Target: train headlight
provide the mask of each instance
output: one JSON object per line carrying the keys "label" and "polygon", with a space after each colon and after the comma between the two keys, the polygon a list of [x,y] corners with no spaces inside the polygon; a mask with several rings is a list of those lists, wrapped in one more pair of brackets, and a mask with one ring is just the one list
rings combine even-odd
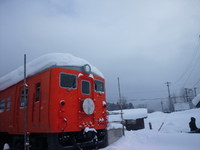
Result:
{"label": "train headlight", "polygon": [[91,73],[91,68],[89,64],[85,64],[83,67],[84,72],[87,73]]}
{"label": "train headlight", "polygon": [[95,107],[95,105],[92,99],[88,98],[86,98],[83,103],[83,111],[88,115],[89,115],[93,114]]}

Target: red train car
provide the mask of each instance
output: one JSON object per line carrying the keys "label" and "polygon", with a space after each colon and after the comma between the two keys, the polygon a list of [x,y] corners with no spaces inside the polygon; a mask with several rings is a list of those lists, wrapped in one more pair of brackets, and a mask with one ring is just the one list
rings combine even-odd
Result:
{"label": "red train car", "polygon": [[27,78],[27,89],[24,91],[23,84],[23,80],[1,91],[0,92],[0,135],[1,149],[5,143],[9,144],[12,149],[23,149],[24,143],[24,101],[25,94],[27,101],[26,113],[27,115],[27,130],[30,141],[30,149],[39,149],[58,150],[70,148],[84,148],[88,149],[92,147],[103,146],[107,145],[107,134],[106,130],[107,124],[107,120],[105,86],[105,82],[103,77],[98,75],[91,71],[91,66],[87,64],[82,66],[72,66],[68,65],[64,66],[54,65],[44,69]]}

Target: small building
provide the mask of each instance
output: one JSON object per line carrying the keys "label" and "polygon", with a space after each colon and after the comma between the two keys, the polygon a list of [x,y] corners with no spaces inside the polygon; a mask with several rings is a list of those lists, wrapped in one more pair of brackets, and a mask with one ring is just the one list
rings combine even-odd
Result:
{"label": "small building", "polygon": [[124,125],[128,131],[133,130],[137,130],[146,128],[145,127],[144,122],[144,118],[138,118],[136,119],[125,119],[124,121]]}
{"label": "small building", "polygon": [[126,129],[130,131],[131,130],[136,130],[143,129],[145,128],[144,123],[144,119],[147,118],[147,109],[143,108],[141,109],[132,109],[131,111],[129,110],[123,110],[124,114],[124,125],[126,128]]}
{"label": "small building", "polygon": [[[123,110],[123,120],[124,118],[123,124],[126,128],[128,130],[136,130],[143,129],[145,127],[144,124],[144,118],[147,118],[147,109],[145,108],[142,108],[138,109],[127,109]],[[120,110],[116,110],[118,111],[110,111],[109,114],[110,114],[109,116],[110,128],[118,128],[122,126],[120,124],[122,123],[121,116]]]}

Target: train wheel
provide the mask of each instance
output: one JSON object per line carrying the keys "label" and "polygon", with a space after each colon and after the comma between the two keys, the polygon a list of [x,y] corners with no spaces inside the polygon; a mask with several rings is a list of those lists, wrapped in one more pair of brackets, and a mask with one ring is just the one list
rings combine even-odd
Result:
{"label": "train wheel", "polygon": [[97,135],[96,135],[93,140],[94,146],[93,145],[92,150],[98,150],[98,139]]}
{"label": "train wheel", "polygon": [[22,140],[18,140],[14,142],[14,144],[13,149],[18,150],[23,150],[24,148],[24,141]]}
{"label": "train wheel", "polygon": [[0,141],[0,150],[2,150],[4,145],[3,141]]}
{"label": "train wheel", "polygon": [[60,144],[58,138],[59,140],[58,134],[49,134],[47,137],[48,150],[63,150],[63,146]]}
{"label": "train wheel", "polygon": [[104,147],[108,146],[108,137],[107,132],[106,135],[100,140],[102,141],[99,145],[98,143],[98,148],[106,148]]}
{"label": "train wheel", "polygon": [[34,137],[31,141],[31,150],[47,150],[48,146],[47,143],[47,139],[43,137]]}

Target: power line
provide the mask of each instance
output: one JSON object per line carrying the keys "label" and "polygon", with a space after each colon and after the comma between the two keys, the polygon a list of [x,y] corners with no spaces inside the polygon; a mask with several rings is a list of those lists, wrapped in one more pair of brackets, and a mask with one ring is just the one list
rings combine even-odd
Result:
{"label": "power line", "polygon": [[[200,46],[200,42],[199,40],[196,48],[196,49],[193,54],[191,58],[193,58],[190,62],[186,68],[186,69],[181,75],[174,83],[175,84],[182,80],[185,76],[186,78],[186,75],[189,73],[190,69],[191,71],[190,73],[185,81],[183,86],[185,86],[185,85],[191,76],[194,70],[194,69],[196,66],[200,56],[200,53],[198,54]],[[192,70],[191,69],[192,66],[192,64],[193,66],[193,67]],[[199,34],[199,38],[200,40],[200,36]],[[193,65],[193,64],[194,64],[196,65]],[[196,63],[195,62],[196,60]]]}
{"label": "power line", "polygon": [[[183,87],[184,87],[190,78],[196,67],[199,61],[200,56],[200,51],[199,50],[200,46],[200,42],[199,41],[199,46],[197,48],[195,57],[196,55],[197,57],[196,56],[197,59],[194,58],[194,64],[191,71],[189,75],[185,81],[183,85]],[[199,53],[199,54],[197,53],[198,51]],[[199,38],[200,40],[200,35]]]}
{"label": "power line", "polygon": [[200,83],[200,78],[193,86],[193,88]]}
{"label": "power line", "polygon": [[[146,89],[146,91],[142,90],[138,91],[140,90],[135,90],[127,91],[127,90],[122,93],[129,93],[140,94],[153,93],[162,93],[160,92],[164,93],[165,92],[166,94],[166,90],[151,90],[147,91]],[[173,89],[173,91],[178,91],[179,89],[180,88],[177,88]],[[114,92],[113,91],[113,93],[114,93]],[[116,92],[115,91],[115,93],[116,93]]]}
{"label": "power line", "polygon": [[[195,59],[192,59],[185,70],[182,74],[174,83],[175,84],[179,82],[187,73],[191,67],[191,66],[193,63]],[[195,58],[195,55],[196,57],[198,50],[198,46],[195,52],[194,50],[193,56],[190,58]]]}
{"label": "power line", "polygon": [[[158,98],[152,98],[138,99],[130,99],[127,101],[148,101],[161,100],[166,100],[169,98],[167,97],[162,97]],[[173,96],[170,98],[185,98],[182,96]]]}
{"label": "power line", "polygon": [[[190,78],[193,72],[194,72],[194,70],[196,67],[198,63],[198,62],[196,62],[192,69],[191,72],[186,80],[185,81],[183,86],[185,86],[185,84],[187,83]],[[199,60],[200,57],[200,55],[199,55],[197,60]],[[199,53],[200,54],[200,53]]]}
{"label": "power line", "polygon": [[131,99],[128,101],[146,101],[159,100],[167,99],[167,97],[161,97],[163,98],[159,97],[161,98],[152,98],[138,99]]}

